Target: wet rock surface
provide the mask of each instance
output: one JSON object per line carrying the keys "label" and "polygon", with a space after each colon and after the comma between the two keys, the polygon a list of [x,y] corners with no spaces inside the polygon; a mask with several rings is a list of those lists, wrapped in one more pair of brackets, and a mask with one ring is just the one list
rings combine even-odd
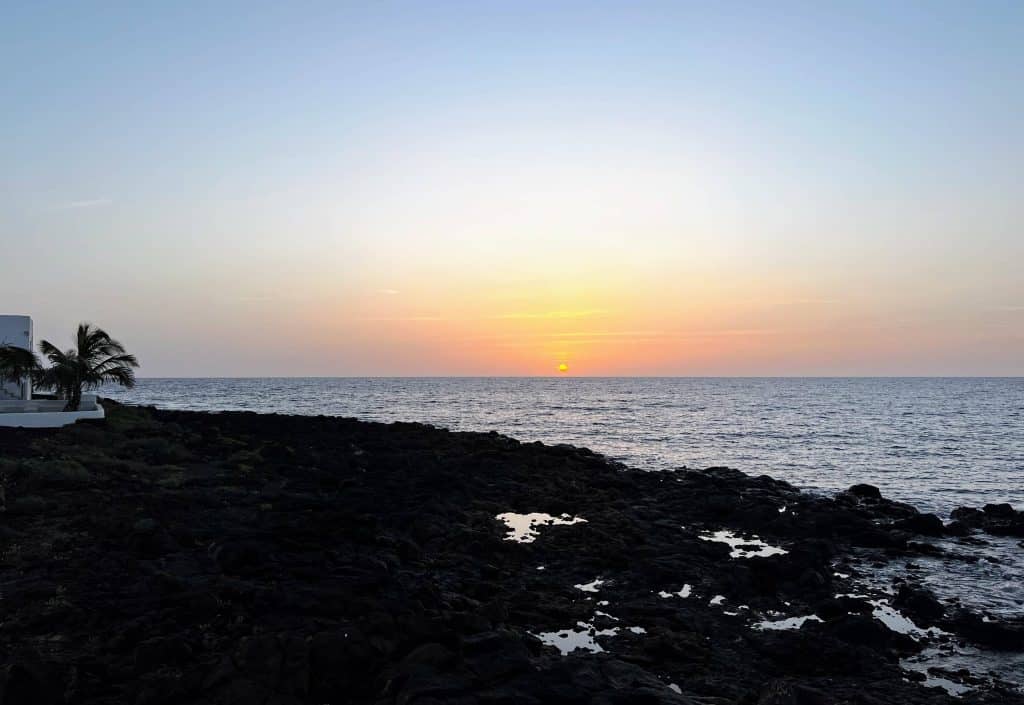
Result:
{"label": "wet rock surface", "polygon": [[[787,483],[723,468],[655,473],[628,470],[582,448],[521,443],[497,434],[454,433],[419,424],[374,424],[339,418],[157,411],[109,404],[107,422],[50,431],[0,429],[0,466],[6,492],[0,571],[0,703],[260,704],[317,703],[674,703],[710,705],[773,703],[1024,703],[1010,684],[935,667],[930,675],[972,687],[957,699],[900,663],[934,643],[955,641],[1011,651],[1024,649],[1022,625],[943,603],[911,580],[888,596],[857,594],[848,565],[929,555],[929,536],[1016,531],[1021,513],[1001,507],[959,511],[951,526],[862,484],[832,499],[801,493]],[[536,524],[532,542],[510,541],[507,512],[583,519]],[[896,608],[915,624],[910,633],[891,626]]]}
{"label": "wet rock surface", "polygon": [[954,510],[951,514],[952,518],[962,524],[972,528],[978,528],[992,535],[1018,537],[1024,538],[1024,511],[1017,511],[1010,504],[987,504],[981,509],[962,507]]}

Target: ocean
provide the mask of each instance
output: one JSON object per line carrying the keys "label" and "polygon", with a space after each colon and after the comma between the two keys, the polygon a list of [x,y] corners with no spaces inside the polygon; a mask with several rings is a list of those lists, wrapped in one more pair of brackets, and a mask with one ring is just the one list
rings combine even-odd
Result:
{"label": "ocean", "polygon": [[884,494],[946,517],[952,508],[1005,502],[1024,507],[1024,378],[290,378],[142,379],[134,390],[104,389],[101,394],[123,401],[176,409],[227,410],[349,416],[375,421],[418,421],[456,430],[495,431],[523,440],[584,446],[633,467],[648,470],[725,465],[753,474],[767,474],[813,491],[831,493],[864,482],[879,486]]}

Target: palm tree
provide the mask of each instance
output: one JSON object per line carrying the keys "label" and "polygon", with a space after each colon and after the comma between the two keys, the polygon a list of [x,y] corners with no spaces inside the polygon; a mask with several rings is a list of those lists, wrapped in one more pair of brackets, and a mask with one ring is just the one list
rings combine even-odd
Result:
{"label": "palm tree", "polygon": [[38,379],[39,386],[54,389],[58,395],[67,400],[65,411],[78,411],[83,390],[93,389],[108,383],[117,384],[131,389],[135,384],[134,368],[139,367],[135,356],[127,354],[123,345],[109,336],[105,331],[88,323],[80,323],[77,329],[75,348],[63,352],[47,340],[40,341],[40,349],[50,362],[52,366],[43,370]]}
{"label": "palm tree", "polygon": [[39,362],[35,354],[30,350],[5,344],[0,344],[0,382],[24,383],[26,379],[36,376],[40,368]]}

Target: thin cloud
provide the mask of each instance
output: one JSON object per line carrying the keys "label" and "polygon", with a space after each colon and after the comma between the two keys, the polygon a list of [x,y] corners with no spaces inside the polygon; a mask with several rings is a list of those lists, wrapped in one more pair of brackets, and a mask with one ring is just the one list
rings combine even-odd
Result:
{"label": "thin cloud", "polygon": [[95,199],[88,199],[71,201],[58,206],[59,210],[80,209],[91,208],[111,205],[113,201],[107,198],[99,198]]}
{"label": "thin cloud", "polygon": [[292,303],[310,301],[309,297],[299,296],[284,294],[255,294],[251,295],[245,295],[234,297],[229,301],[244,303],[254,303],[287,302]]}
{"label": "thin cloud", "polygon": [[400,290],[387,288],[382,289],[377,289],[375,293],[391,296],[397,295],[401,293]]}
{"label": "thin cloud", "polygon": [[539,337],[559,338],[619,338],[646,337],[665,337],[667,332],[655,330],[657,331],[604,331],[549,333],[545,333],[539,334]]}
{"label": "thin cloud", "polygon": [[[493,343],[493,346],[497,348],[535,348],[538,342],[526,340],[527,341],[505,341]],[[662,337],[624,337],[615,339],[617,342],[626,343],[660,343],[666,339]],[[576,344],[596,344],[609,342],[607,337],[596,337],[594,338],[575,338],[571,341]]]}
{"label": "thin cloud", "polygon": [[591,342],[663,341],[672,340],[703,339],[725,337],[751,337],[776,335],[778,331],[774,329],[714,329],[710,330],[676,331],[648,330],[614,331],[601,331],[514,333],[468,338],[470,340],[503,342],[510,341],[509,345],[535,345],[538,340],[570,340],[576,343]]}
{"label": "thin cloud", "polygon": [[439,316],[400,316],[396,317],[363,317],[354,319],[358,321],[387,322],[410,321],[438,321],[447,320],[443,317]]}
{"label": "thin cloud", "polygon": [[587,309],[578,311],[564,310],[541,312],[516,312],[501,314],[493,317],[497,319],[551,319],[574,318],[582,318],[603,315],[612,312],[607,309]]}
{"label": "thin cloud", "polygon": [[534,340],[547,339],[592,338],[629,338],[637,336],[646,337],[662,337],[667,334],[663,331],[658,330],[654,331],[589,331],[567,332],[510,332],[468,337],[463,340],[481,341],[521,340],[525,339]]}
{"label": "thin cloud", "polygon": [[825,299],[803,298],[796,299],[784,300],[774,302],[770,305],[777,306],[820,306],[835,305],[842,302],[837,299]]}
{"label": "thin cloud", "polygon": [[1024,305],[1004,305],[1002,306],[998,306],[992,309],[992,310],[1000,312],[1024,312]]}
{"label": "thin cloud", "polygon": [[721,329],[690,331],[673,333],[673,337],[685,338],[706,337],[729,337],[738,336],[740,337],[774,335],[779,332],[774,329]]}

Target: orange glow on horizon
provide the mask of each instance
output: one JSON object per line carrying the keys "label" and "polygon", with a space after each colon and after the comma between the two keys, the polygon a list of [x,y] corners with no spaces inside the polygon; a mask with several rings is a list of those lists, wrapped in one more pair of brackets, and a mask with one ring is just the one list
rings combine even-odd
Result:
{"label": "orange glow on horizon", "polygon": [[365,281],[332,295],[327,283],[318,303],[299,308],[300,318],[286,319],[295,312],[282,306],[281,313],[295,336],[312,338],[306,366],[317,373],[354,375],[572,376],[846,374],[872,369],[879,359],[891,362],[893,370],[914,369],[915,351],[925,348],[950,358],[971,341],[951,339],[943,321],[912,321],[918,302],[909,300],[902,311],[884,287],[861,288],[854,294],[841,292],[811,275],[801,281],[784,271],[737,272],[741,279],[698,274],[679,262],[679,276],[627,267],[575,271],[562,260],[531,276],[494,269],[487,273],[438,271],[398,272],[394,278]]}

